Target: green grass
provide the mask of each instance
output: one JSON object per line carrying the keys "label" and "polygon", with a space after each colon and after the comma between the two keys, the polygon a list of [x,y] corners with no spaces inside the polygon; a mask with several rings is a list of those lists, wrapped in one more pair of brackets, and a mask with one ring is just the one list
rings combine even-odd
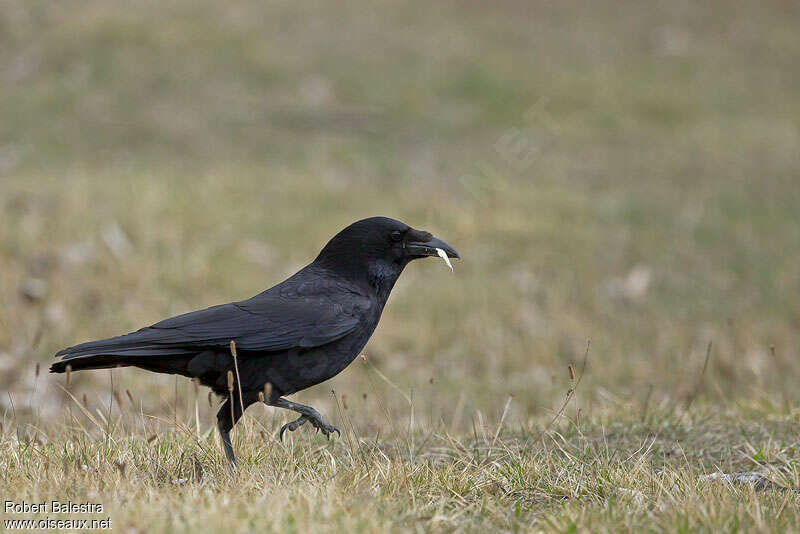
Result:
{"label": "green grass", "polygon": [[[623,2],[368,3],[196,2],[47,2],[10,0],[0,10],[0,374],[5,499],[75,497],[104,502],[117,526],[159,531],[192,529],[347,530],[777,530],[797,529],[796,495],[701,482],[703,472],[753,470],[796,490],[800,312],[800,150],[800,13],[793,2],[680,4]],[[114,372],[114,388],[124,402],[109,414],[109,372],[76,374],[70,387],[97,425],[62,391],[63,379],[34,374],[61,347],[138,328],[166,316],[255,294],[307,263],[335,231],[360,217],[390,215],[439,235],[463,253],[454,275],[436,260],[414,264],[402,276],[362,360],[328,383],[296,395],[346,429],[346,437],[331,444],[301,429],[287,449],[273,440],[285,414],[254,407],[245,428],[233,432],[245,464],[236,483],[225,473],[212,428],[214,411],[200,394],[198,441],[191,383],[172,379],[129,369]],[[592,348],[576,400],[550,425],[571,385],[567,365],[580,366],[588,338]],[[192,479],[194,457],[202,468],[202,481]],[[708,342],[714,343],[703,375]]]}

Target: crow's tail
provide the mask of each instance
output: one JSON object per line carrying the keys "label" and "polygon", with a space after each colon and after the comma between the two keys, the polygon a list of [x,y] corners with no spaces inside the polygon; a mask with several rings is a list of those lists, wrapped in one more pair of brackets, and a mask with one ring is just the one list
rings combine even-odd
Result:
{"label": "crow's tail", "polygon": [[51,365],[50,371],[54,373],[65,373],[68,365],[72,371],[112,368],[123,366],[134,366],[157,372],[185,374],[187,362],[200,352],[196,347],[165,344],[156,342],[152,339],[155,333],[150,329],[144,329],[123,336],[84,343],[58,351],[56,355],[60,360]]}
{"label": "crow's tail", "polygon": [[156,372],[189,376],[188,364],[197,353],[191,354],[173,355],[156,358],[151,356],[131,355],[84,355],[65,358],[51,365],[50,372],[55,373],[65,373],[68,365],[71,371],[90,370],[132,366]]}
{"label": "crow's tail", "polygon": [[133,362],[127,361],[131,358],[124,356],[102,355],[88,355],[86,356],[78,356],[60,360],[51,365],[50,372],[55,373],[65,373],[68,365],[72,371],[110,368],[135,365]]}

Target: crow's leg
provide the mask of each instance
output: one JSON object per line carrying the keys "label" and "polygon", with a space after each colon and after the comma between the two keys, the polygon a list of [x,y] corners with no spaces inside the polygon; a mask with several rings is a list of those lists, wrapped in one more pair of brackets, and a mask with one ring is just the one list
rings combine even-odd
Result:
{"label": "crow's leg", "polygon": [[230,406],[230,398],[221,405],[221,406],[217,414],[218,421],[217,425],[226,457],[229,463],[232,467],[236,467],[236,461],[229,433],[236,421],[233,421]]}
{"label": "crow's leg", "polygon": [[281,428],[279,436],[281,440],[286,430],[293,431],[307,422],[311,423],[317,430],[322,432],[326,437],[335,432],[341,436],[339,429],[326,422],[318,411],[311,407],[289,401],[283,398],[279,398],[269,404],[273,406],[291,410],[301,414],[299,418],[286,424]]}
{"label": "crow's leg", "polygon": [[[236,461],[230,437],[230,431],[243,414],[242,405],[244,403],[244,410],[258,398],[247,393],[242,396],[242,403],[238,397],[237,392],[234,392],[233,399],[229,397],[221,406],[217,414],[218,422],[217,426],[220,434],[225,454],[230,466],[236,468]],[[233,410],[231,410],[231,402],[233,402]]]}

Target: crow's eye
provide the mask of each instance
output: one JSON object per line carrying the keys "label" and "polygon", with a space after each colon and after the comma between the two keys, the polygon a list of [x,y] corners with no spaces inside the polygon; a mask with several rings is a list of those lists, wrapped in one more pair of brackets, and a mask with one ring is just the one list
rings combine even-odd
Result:
{"label": "crow's eye", "polygon": [[391,234],[391,238],[394,242],[398,242],[402,240],[402,233],[399,231],[393,231]]}

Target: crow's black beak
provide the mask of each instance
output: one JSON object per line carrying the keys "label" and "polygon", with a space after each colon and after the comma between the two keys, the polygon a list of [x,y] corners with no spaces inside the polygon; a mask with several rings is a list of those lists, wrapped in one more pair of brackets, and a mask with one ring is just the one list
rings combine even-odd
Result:
{"label": "crow's black beak", "polygon": [[445,242],[435,237],[431,236],[429,238],[423,241],[411,241],[406,243],[405,247],[408,254],[415,257],[438,256],[438,253],[436,249],[443,249],[449,258],[461,258],[454,248]]}

